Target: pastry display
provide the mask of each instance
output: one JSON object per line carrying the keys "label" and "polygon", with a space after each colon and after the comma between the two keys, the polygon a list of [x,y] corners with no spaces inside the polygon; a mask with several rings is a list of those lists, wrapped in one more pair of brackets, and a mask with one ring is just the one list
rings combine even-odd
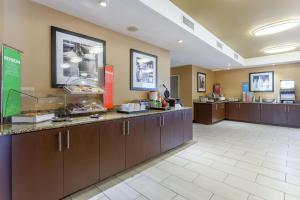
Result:
{"label": "pastry display", "polygon": [[86,94],[84,93],[91,94],[103,94],[104,90],[102,88],[98,87],[87,86],[81,85],[71,85],[67,87],[64,88],[70,93],[79,94]]}
{"label": "pastry display", "polygon": [[70,114],[74,114],[87,113],[98,112],[105,111],[105,109],[102,105],[95,102],[89,104],[77,103],[69,103],[67,106],[67,110],[68,110]]}

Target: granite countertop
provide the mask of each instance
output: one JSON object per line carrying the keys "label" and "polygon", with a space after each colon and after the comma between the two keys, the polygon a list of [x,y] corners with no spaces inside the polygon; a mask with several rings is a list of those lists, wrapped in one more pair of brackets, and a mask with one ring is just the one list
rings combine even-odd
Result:
{"label": "granite countertop", "polygon": [[260,102],[250,102],[234,101],[224,101],[208,102],[202,102],[198,100],[194,100],[193,103],[206,104],[210,104],[225,103],[236,103],[251,104],[267,104],[282,105],[300,105],[300,102],[297,102],[292,104],[276,103]]}
{"label": "granite countertop", "polygon": [[0,125],[1,130],[0,132],[0,136],[11,135],[13,135],[25,133],[37,131],[53,129],[58,128],[62,128],[77,125],[93,123],[104,121],[107,121],[119,119],[135,117],[140,116],[144,116],[148,115],[155,114],[170,112],[181,110],[183,110],[192,109],[188,107],[182,107],[184,108],[176,109],[172,108],[171,110],[161,111],[163,110],[151,110],[147,112],[130,114],[126,114],[115,112],[108,112],[103,115],[104,116],[97,119],[93,119],[88,116],[72,118],[72,121],[68,122],[52,122],[50,121],[32,124],[16,124]]}
{"label": "granite countertop", "polygon": [[194,100],[193,103],[206,104],[217,104],[222,103],[226,103],[229,101],[223,101],[209,102],[202,102],[198,100]]}

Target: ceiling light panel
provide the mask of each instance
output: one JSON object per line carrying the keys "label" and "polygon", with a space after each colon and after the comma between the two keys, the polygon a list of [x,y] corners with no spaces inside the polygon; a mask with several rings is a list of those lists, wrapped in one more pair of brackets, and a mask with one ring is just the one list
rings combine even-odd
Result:
{"label": "ceiling light panel", "polygon": [[252,31],[253,36],[257,36],[256,37],[268,35],[274,34],[289,30],[294,28],[300,25],[300,19],[292,19],[290,20],[286,20],[277,22],[263,26],[260,27]]}
{"label": "ceiling light panel", "polygon": [[282,44],[280,45],[268,47],[264,49],[263,50],[265,54],[273,54],[287,52],[294,50],[299,46],[296,44]]}

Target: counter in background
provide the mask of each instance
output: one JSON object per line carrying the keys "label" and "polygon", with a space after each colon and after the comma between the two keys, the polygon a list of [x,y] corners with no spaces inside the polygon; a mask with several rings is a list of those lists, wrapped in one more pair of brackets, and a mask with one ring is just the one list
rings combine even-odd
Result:
{"label": "counter in background", "polygon": [[206,102],[206,103],[199,101],[194,101],[194,122],[198,123],[207,124],[212,124],[223,120],[224,118],[225,120],[225,102],[219,101],[221,102]]}

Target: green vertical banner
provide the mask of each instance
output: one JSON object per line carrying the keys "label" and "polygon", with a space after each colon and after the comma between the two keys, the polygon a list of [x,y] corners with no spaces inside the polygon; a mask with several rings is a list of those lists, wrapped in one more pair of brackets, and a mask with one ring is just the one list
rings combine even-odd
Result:
{"label": "green vertical banner", "polygon": [[12,48],[11,48],[4,45],[2,47],[2,96],[1,100],[2,110],[2,117],[9,117],[15,115],[20,114],[21,110],[21,98],[20,93],[14,91],[20,91],[21,89],[21,52]]}

